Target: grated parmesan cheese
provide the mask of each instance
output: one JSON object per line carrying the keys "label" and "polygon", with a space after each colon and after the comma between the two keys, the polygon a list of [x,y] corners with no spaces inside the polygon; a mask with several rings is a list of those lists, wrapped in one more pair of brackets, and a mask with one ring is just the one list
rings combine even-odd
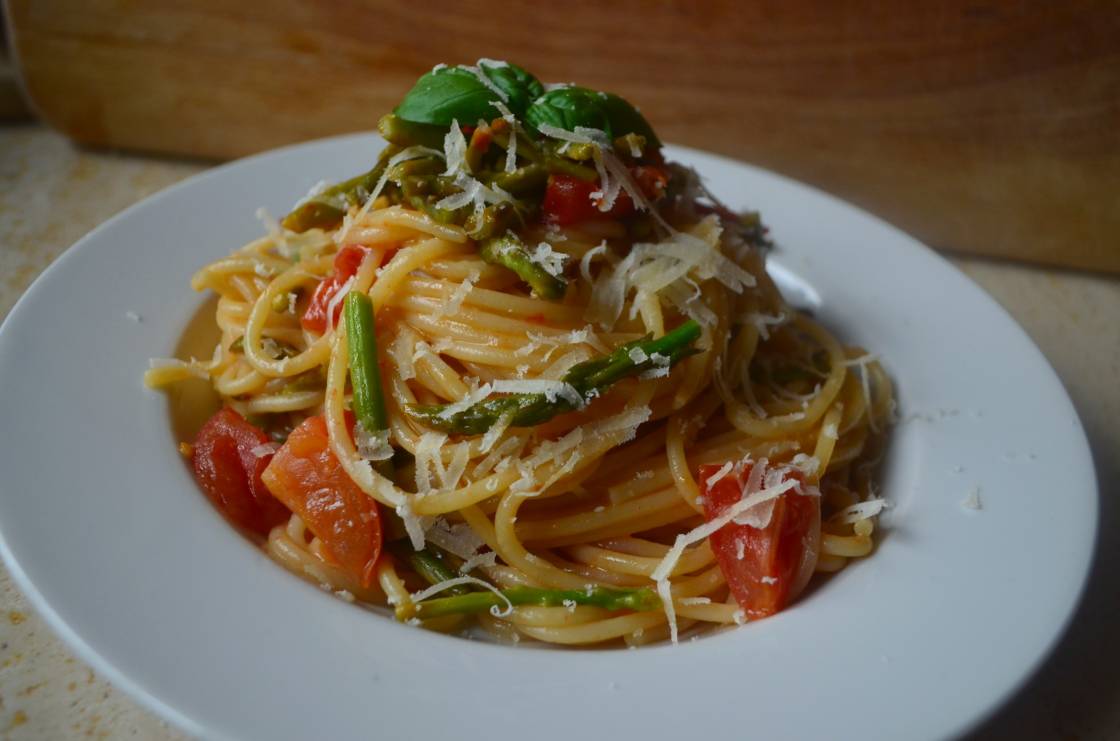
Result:
{"label": "grated parmesan cheese", "polygon": [[441,466],[437,468],[437,473],[441,475],[440,482],[442,490],[452,490],[457,488],[466,470],[470,457],[470,442],[464,441],[455,446],[450,461],[445,471]]}
{"label": "grated parmesan cheese", "polygon": [[416,351],[411,344],[411,337],[405,332],[399,332],[394,338],[389,348],[389,354],[397,365],[397,371],[402,381],[406,381],[415,378],[415,368],[414,363],[417,358],[412,354]]}
{"label": "grated parmesan cheese", "polygon": [[678,624],[677,626],[675,607],[673,601],[670,582],[666,579],[659,579],[656,583],[656,590],[662,602],[663,608],[669,625],[671,642],[674,644],[678,643]]}
{"label": "grated parmesan cheese", "polygon": [[872,431],[878,433],[879,429],[876,418],[871,412],[872,402],[870,390],[868,364],[879,361],[879,355],[868,353],[864,355],[853,359],[847,359],[843,361],[843,365],[850,367],[855,366],[859,368],[861,387],[867,409],[869,425]]}
{"label": "grated parmesan cheese", "polygon": [[716,321],[714,313],[699,299],[699,281],[715,279],[737,293],[757,284],[755,277],[721,253],[720,246],[721,229],[715,216],[704,218],[695,228],[696,234],[672,231],[669,237],[657,243],[635,243],[624,259],[616,263],[608,270],[603,270],[593,284],[588,310],[588,317],[604,328],[610,330],[618,320],[626,298],[632,290],[649,295],[662,295],[685,313],[699,322],[710,325]]}
{"label": "grated parmesan cheese", "polygon": [[682,606],[691,606],[711,604],[711,599],[708,597],[689,597],[678,600]]}
{"label": "grated parmesan cheese", "polygon": [[777,327],[788,322],[791,316],[784,311],[776,315],[768,315],[760,313],[751,313],[744,316],[742,321],[753,325],[761,339],[766,340],[770,337],[769,327]]}
{"label": "grated parmesan cheese", "polygon": [[480,271],[476,269],[472,269],[468,275],[453,291],[446,302],[441,304],[433,313],[434,318],[439,318],[446,315],[455,315],[460,312],[462,304],[465,299],[473,289],[475,284],[480,279]]}
{"label": "grated parmesan cheese", "polygon": [[466,559],[459,569],[459,574],[467,574],[471,571],[482,566],[488,567],[496,565],[497,552],[492,551],[487,551],[489,552],[476,554]]}
{"label": "grated parmesan cheese", "polygon": [[[497,470],[502,470],[509,465],[510,457],[519,454],[528,439],[517,434],[506,439],[492,449],[486,457],[475,466],[473,475],[476,480],[486,475],[497,466]],[[500,418],[498,424],[502,424]]]}
{"label": "grated parmesan cheese", "polygon": [[455,415],[467,409],[488,397],[492,391],[492,387],[489,383],[472,389],[471,388],[464,397],[457,401],[447,405],[439,412],[438,416],[444,419],[450,419]]}
{"label": "grated parmesan cheese", "polygon": [[798,453],[793,458],[791,463],[802,470],[807,476],[814,476],[820,471],[820,460],[814,456],[811,456],[804,453]]}
{"label": "grated parmesan cheese", "polygon": [[517,134],[519,127],[517,119],[507,106],[502,101],[493,101],[492,104],[498,111],[503,119],[509,124],[511,131],[507,147],[506,160],[504,168],[505,172],[513,172],[516,168],[517,146]]}
{"label": "grated parmesan cheese", "polygon": [[580,261],[580,272],[585,281],[590,284],[594,281],[590,272],[591,262],[594,258],[607,252],[607,244],[605,239],[598,245],[588,250],[583,256]]}
{"label": "grated parmesan cheese", "polygon": [[417,516],[412,506],[412,496],[406,495],[401,502],[395,509],[396,514],[401,518],[414,550],[419,551],[425,547],[425,532],[431,520]]}
{"label": "grated parmesan cheese", "polygon": [[467,171],[466,156],[468,145],[457,120],[453,120],[450,128],[444,139],[444,153],[446,164],[445,176],[454,176]]}
{"label": "grated parmesan cheese", "polygon": [[391,459],[395,452],[389,442],[390,434],[389,430],[373,431],[367,430],[360,420],[355,424],[354,435],[358,454],[366,461],[382,461]]}
{"label": "grated parmesan cheese", "polygon": [[728,461],[714,474],[706,480],[705,485],[710,488],[732,471],[734,464],[730,461]]}
{"label": "grated parmesan cheese", "polygon": [[334,318],[337,310],[345,299],[354,284],[356,276],[352,276],[343,283],[330,299],[328,303],[326,315],[327,332],[333,331],[334,326]]}
{"label": "grated parmesan cheese", "polygon": [[585,406],[585,402],[582,396],[575,387],[566,382],[546,379],[532,379],[514,380],[496,380],[491,386],[492,390],[497,393],[526,394],[543,394],[550,403],[562,398],[578,408]]}
{"label": "grated parmesan cheese", "polygon": [[879,515],[888,505],[886,501],[880,498],[857,503],[838,511],[829,518],[829,522],[840,524],[850,524]]}
{"label": "grated parmesan cheese", "polygon": [[650,359],[649,357],[643,349],[639,347],[633,347],[628,351],[628,355],[631,361],[636,364],[640,364],[645,362]]}
{"label": "grated parmesan cheese", "polygon": [[253,456],[257,458],[261,458],[275,454],[279,447],[278,443],[272,442],[267,442],[256,446],[250,451]]}
{"label": "grated parmesan cheese", "polygon": [[419,437],[415,452],[415,481],[418,494],[425,495],[432,491],[431,470],[434,464],[437,471],[443,467],[440,451],[447,438],[446,434],[435,432],[427,432]]}
{"label": "grated parmesan cheese", "polygon": [[553,277],[559,277],[563,275],[568,258],[566,254],[554,250],[551,244],[542,240],[529,254],[530,261],[540,267]]}
{"label": "grated parmesan cheese", "polygon": [[483,59],[479,59],[476,66],[460,65],[460,68],[470,72],[488,89],[496,95],[503,103],[509,103],[509,98],[508,94],[494,83],[483,71],[483,66],[494,68],[509,66],[506,62],[497,60]]}
{"label": "grated parmesan cheese", "polygon": [[474,557],[485,544],[469,524],[463,523],[449,524],[444,518],[437,518],[427,533],[427,539],[439,547],[460,558],[466,560]]}

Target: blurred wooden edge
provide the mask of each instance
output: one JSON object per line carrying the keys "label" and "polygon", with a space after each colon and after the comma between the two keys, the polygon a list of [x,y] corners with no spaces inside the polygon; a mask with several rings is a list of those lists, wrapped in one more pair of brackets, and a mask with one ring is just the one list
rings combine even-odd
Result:
{"label": "blurred wooden edge", "polygon": [[261,4],[200,0],[172,2],[9,0],[10,33],[30,97],[46,120],[79,142],[96,146],[225,158],[340,132],[369,129],[434,62],[469,62],[480,56],[516,60],[548,81],[573,81],[621,93],[642,107],[664,139],[729,155],[816,185],[872,211],[936,248],[1120,273],[1120,7],[1114,2],[1021,2],[945,0],[900,6],[875,0],[810,3],[660,2],[574,0],[551,6],[508,0],[499,7],[441,0],[419,6],[370,0],[342,4],[292,0]]}
{"label": "blurred wooden edge", "polygon": [[14,70],[7,60],[0,59],[0,121],[5,122],[22,121],[32,118],[31,111],[24,97],[19,85],[18,79]]}
{"label": "blurred wooden edge", "polygon": [[9,122],[25,120],[31,118],[31,111],[19,83],[19,78],[15,69],[9,58],[9,52],[4,31],[4,18],[0,13],[0,122]]}

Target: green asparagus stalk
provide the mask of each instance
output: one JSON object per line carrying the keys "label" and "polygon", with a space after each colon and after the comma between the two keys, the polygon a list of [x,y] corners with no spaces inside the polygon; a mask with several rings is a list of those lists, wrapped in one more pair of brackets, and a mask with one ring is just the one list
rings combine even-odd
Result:
{"label": "green asparagus stalk", "polygon": [[[382,394],[372,303],[366,294],[352,290],[345,298],[343,308],[345,318],[352,390],[352,409],[359,423],[369,433],[388,430],[388,419]],[[392,476],[392,460],[385,460],[376,462],[376,469],[385,476]]]}
{"label": "green asparagus stalk", "polygon": [[[597,397],[619,380],[662,366],[666,363],[670,366],[696,352],[693,346],[702,331],[694,320],[689,320],[658,339],[645,338],[620,346],[608,355],[573,366],[561,380],[573,387],[585,403]],[[522,394],[487,398],[453,414],[446,414],[446,405],[411,405],[408,412],[429,426],[448,432],[467,435],[483,434],[501,418],[507,414],[513,427],[527,427],[543,423],[562,413],[574,410],[576,406],[571,399],[559,396],[551,400],[544,394]],[[663,359],[660,364],[654,359],[655,354]],[[638,362],[634,358],[644,355],[645,359]]]}
{"label": "green asparagus stalk", "polygon": [[508,230],[516,215],[516,208],[510,203],[503,202],[486,206],[482,212],[481,217],[476,219],[473,213],[469,215],[464,223],[464,228],[473,239],[483,241]]}
{"label": "green asparagus stalk", "polygon": [[357,204],[371,193],[384,172],[390,157],[401,149],[391,145],[383,150],[376,164],[370,171],[332,186],[318,194],[303,201],[281,221],[283,227],[295,232],[303,232],[313,228],[332,229],[341,223],[349,206]]}
{"label": "green asparagus stalk", "polygon": [[441,416],[446,408],[442,405],[411,405],[408,411],[429,426],[448,432],[467,435],[483,434],[505,415],[509,416],[513,427],[528,427],[543,423],[557,415],[575,409],[570,401],[562,398],[549,401],[544,394],[512,394],[507,396],[487,398],[453,415]]}
{"label": "green asparagus stalk", "polygon": [[[390,545],[391,552],[399,558],[407,562],[412,569],[422,578],[430,584],[434,585],[454,578],[458,575],[437,555],[427,548],[416,552],[407,541],[399,541]],[[466,594],[471,591],[466,585],[448,588],[447,592],[452,595],[459,595]]]}
{"label": "green asparagus stalk", "polygon": [[509,172],[501,172],[494,177],[493,184],[514,195],[518,196],[543,189],[547,181],[548,171],[540,164],[529,164]]}
{"label": "green asparagus stalk", "polygon": [[649,588],[621,589],[594,587],[582,590],[557,590],[526,587],[513,587],[502,591],[500,596],[492,591],[478,591],[459,595],[403,604],[396,607],[396,617],[402,621],[416,618],[424,620],[454,614],[471,614],[485,611],[496,606],[504,609],[508,603],[516,606],[528,605],[545,606],[565,606],[582,605],[599,607],[608,610],[628,610],[641,612],[659,609],[661,604],[655,592]]}
{"label": "green asparagus stalk", "polygon": [[382,137],[392,144],[403,149],[412,146],[424,146],[438,151],[442,151],[447,128],[433,125],[406,121],[393,114],[387,114],[378,121],[378,131]]}
{"label": "green asparagus stalk", "polygon": [[564,278],[552,275],[542,266],[532,260],[523,242],[510,231],[503,236],[482,240],[480,253],[484,261],[505,267],[511,270],[527,283],[536,294],[544,298],[555,300],[563,297],[568,283]]}

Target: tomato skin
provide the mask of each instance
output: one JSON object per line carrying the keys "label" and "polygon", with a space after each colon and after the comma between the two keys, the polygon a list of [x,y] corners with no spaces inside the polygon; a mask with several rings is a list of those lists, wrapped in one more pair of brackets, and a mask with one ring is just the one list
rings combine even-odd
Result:
{"label": "tomato skin", "polygon": [[372,585],[382,542],[381,526],[377,504],[351,480],[330,448],[325,416],[316,416],[307,419],[294,430],[263,473],[263,480],[275,497],[295,512],[321,541],[335,561],[365,587]]}
{"label": "tomato skin", "polygon": [[[315,288],[308,306],[301,319],[301,324],[306,330],[322,333],[326,331],[327,323],[327,310],[330,302],[343,284],[356,274],[365,256],[370,252],[370,248],[358,245],[346,245],[339,250],[334,259],[334,273],[320,282]],[[341,303],[335,309],[333,322],[337,323],[341,310]]]}
{"label": "tomato skin", "polygon": [[640,190],[650,201],[655,201],[664,196],[670,179],[669,172],[664,168],[650,165],[632,167],[631,173]]}
{"label": "tomato skin", "polygon": [[[730,522],[708,537],[710,544],[733,595],[749,618],[758,619],[770,616],[785,608],[801,589],[816,560],[820,528],[820,497],[791,490],[774,499],[774,508],[768,525],[762,529]],[[740,478],[731,472],[709,488],[707,481],[721,469],[719,465],[700,465],[698,473],[701,484],[706,517],[711,522],[742,498],[742,484],[749,477],[752,466],[747,464]],[[804,488],[805,482],[800,472],[792,471],[786,476],[796,478]]]}
{"label": "tomato skin", "polygon": [[542,212],[547,222],[562,226],[588,221],[616,219],[633,213],[633,202],[624,191],[619,194],[612,208],[606,212],[600,211],[592,198],[592,194],[600,188],[598,181],[585,181],[570,175],[552,174],[549,178],[542,206]]}
{"label": "tomato skin", "polygon": [[196,481],[213,504],[237,526],[265,536],[272,527],[286,520],[289,514],[284,505],[270,494],[261,477],[272,456],[258,456],[253,454],[253,449],[269,441],[265,433],[248,422],[234,410],[224,407],[209,419],[200,430],[192,450],[191,461]]}
{"label": "tomato skin", "polygon": [[[635,214],[635,203],[626,191],[619,192],[611,209],[605,212],[598,209],[599,200],[591,196],[600,189],[599,181],[585,181],[570,175],[553,174],[549,177],[541,212],[545,221],[560,226],[565,226],[586,221],[605,220],[615,220]],[[664,195],[669,179],[669,173],[665,168],[654,165],[644,165],[631,168],[630,173],[638,187],[649,201],[656,201]]]}

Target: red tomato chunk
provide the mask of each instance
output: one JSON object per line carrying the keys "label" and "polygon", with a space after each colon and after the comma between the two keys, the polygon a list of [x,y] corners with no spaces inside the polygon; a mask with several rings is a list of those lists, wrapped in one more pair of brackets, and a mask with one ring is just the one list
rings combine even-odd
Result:
{"label": "red tomato chunk", "polygon": [[[711,535],[709,541],[732,593],[748,617],[756,619],[773,615],[787,606],[806,584],[816,563],[820,537],[820,497],[790,490],[777,497],[769,523],[762,529],[730,522]],[[712,521],[742,499],[742,484],[749,478],[752,466],[748,464],[740,475],[728,474],[709,487],[707,483],[722,467],[716,465],[701,465],[698,472],[707,520]],[[788,475],[797,478],[804,487],[805,481],[799,472],[793,471]]]}
{"label": "red tomato chunk", "polygon": [[262,474],[272,458],[271,454],[260,456],[252,452],[269,441],[264,432],[248,422],[235,411],[227,407],[214,414],[202,427],[193,446],[192,463],[195,477],[203,491],[218,509],[239,527],[264,535],[274,526],[286,520],[289,513],[280,501],[273,497],[262,481]]}
{"label": "red tomato chunk", "polygon": [[[367,247],[356,245],[347,245],[339,250],[334,259],[334,274],[321,281],[316,287],[309,304],[301,320],[302,327],[310,331],[325,333],[327,326],[327,311],[331,301],[344,283],[356,274],[364,258],[371,251]],[[341,310],[341,301],[335,308],[331,323],[337,323]]]}
{"label": "red tomato chunk", "polygon": [[338,565],[349,573],[365,587],[370,587],[374,580],[376,563],[381,551],[382,535],[377,504],[352,481],[330,448],[325,417],[317,416],[307,419],[293,431],[263,474],[263,480],[273,494],[301,518],[307,526],[323,543]]}

